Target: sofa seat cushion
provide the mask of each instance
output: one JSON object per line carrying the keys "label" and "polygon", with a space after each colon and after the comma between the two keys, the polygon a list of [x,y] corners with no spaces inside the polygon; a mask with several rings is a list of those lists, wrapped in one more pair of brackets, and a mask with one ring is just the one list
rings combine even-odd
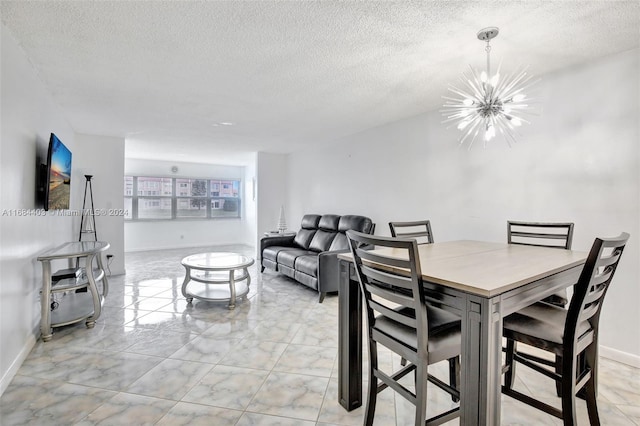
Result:
{"label": "sofa seat cushion", "polygon": [[317,253],[311,251],[300,249],[293,249],[289,248],[288,250],[283,250],[279,252],[277,258],[277,262],[279,265],[283,265],[292,269],[295,269],[295,264],[296,260],[299,256],[312,255],[317,256]]}
{"label": "sofa seat cushion", "polygon": [[296,258],[295,263],[295,269],[303,273],[314,277],[318,277],[318,263],[319,257],[316,253],[312,255],[303,255]]}
{"label": "sofa seat cushion", "polygon": [[264,259],[268,259],[274,262],[277,262],[277,259],[278,253],[284,250],[292,250],[292,246],[270,246],[265,248],[264,248],[262,252],[262,258]]}

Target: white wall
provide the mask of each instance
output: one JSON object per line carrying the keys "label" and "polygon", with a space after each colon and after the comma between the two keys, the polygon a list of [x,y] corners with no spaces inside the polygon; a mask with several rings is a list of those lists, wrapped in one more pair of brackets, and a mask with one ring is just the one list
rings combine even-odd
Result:
{"label": "white wall", "polygon": [[244,169],[244,209],[243,214],[245,225],[245,234],[242,241],[246,244],[258,247],[257,243],[258,239],[257,222],[258,215],[257,206],[257,153],[254,153],[253,160]]}
{"label": "white wall", "polygon": [[[75,177],[77,183],[74,206],[78,209],[82,209],[86,179],[83,175],[93,175],[91,183],[96,214],[95,219],[98,240],[109,242],[110,247],[105,254],[113,255],[109,268],[112,275],[124,274],[124,217],[121,212],[124,208],[123,190],[124,164],[124,139],[111,137],[76,134],[77,147],[73,154],[73,163],[78,165],[78,172]],[[76,217],[74,225],[75,240],[79,234],[80,217]],[[86,208],[90,208],[90,198],[87,192],[87,203]],[[85,240],[91,238],[84,236]]]}
{"label": "white wall", "polygon": [[256,247],[259,247],[258,241],[265,232],[271,231],[277,229],[278,220],[281,206],[285,208],[285,219],[290,230],[296,230],[299,228],[300,218],[291,222],[289,215],[289,206],[287,202],[288,181],[287,174],[288,155],[259,152],[257,156],[257,209],[258,213],[257,222],[258,235],[257,236]]}
{"label": "white wall", "polygon": [[[220,178],[238,179],[242,181],[243,197],[242,203],[243,209],[242,218],[228,218],[204,221],[198,220],[189,220],[125,222],[125,251],[132,251],[184,247],[190,247],[232,244],[255,244],[251,231],[255,225],[255,212],[255,203],[252,199],[251,194],[247,194],[247,173],[244,166],[229,166],[180,162],[171,162],[136,159],[125,159],[125,175],[149,176]],[[174,174],[170,171],[173,166],[178,166],[178,172]]]}
{"label": "white wall", "polygon": [[[2,214],[0,218],[0,343],[0,391],[4,391],[17,370],[35,342],[40,316],[39,291],[41,287],[41,265],[35,259],[42,252],[72,238],[72,218],[50,214],[43,216],[34,216],[43,206],[36,203],[36,168],[39,163],[46,163],[46,155],[50,132],[54,132],[73,153],[76,146],[74,132],[60,110],[45,90],[23,52],[3,24],[1,36],[1,121],[0,160],[1,168],[0,197]],[[79,180],[75,179],[77,163],[73,162],[72,187],[77,186]],[[28,216],[16,216],[19,211],[25,211]]]}
{"label": "white wall", "polygon": [[640,54],[637,49],[543,77],[540,86],[543,103],[542,116],[532,118],[533,124],[523,128],[520,142],[511,149],[500,141],[483,149],[480,143],[470,151],[457,148],[458,131],[444,127],[440,113],[434,112],[376,128],[314,149],[292,154],[288,163],[288,221],[298,223],[303,214],[307,212],[368,215],[377,223],[376,234],[389,235],[387,223],[391,220],[431,219],[436,240],[470,239],[506,241],[506,220],[575,221],[574,249],[589,250],[595,236],[611,236],[627,230],[632,236],[603,308],[600,343],[605,347],[602,353],[640,366],[640,309],[639,243],[640,239],[640,158],[639,144]]}
{"label": "white wall", "polygon": [[[24,53],[8,30],[2,25],[0,53],[1,74],[0,190],[0,394],[4,391],[34,344],[39,332],[40,311],[41,265],[35,260],[40,254],[67,241],[76,241],[78,236],[79,216],[59,215],[52,211],[42,216],[42,205],[36,199],[36,167],[41,163],[46,163],[46,154],[50,132],[54,132],[73,153],[70,210],[60,212],[67,213],[81,210],[85,178],[83,174],[94,170],[96,175],[113,171],[123,170],[123,141],[116,138],[102,138],[76,134],[40,80]],[[119,196],[115,197],[107,181],[102,180],[94,187],[96,207],[122,204],[122,183],[118,183]],[[115,222],[111,224],[98,222],[111,236],[123,232]],[[110,251],[115,255],[114,261],[123,259],[116,244]]]}

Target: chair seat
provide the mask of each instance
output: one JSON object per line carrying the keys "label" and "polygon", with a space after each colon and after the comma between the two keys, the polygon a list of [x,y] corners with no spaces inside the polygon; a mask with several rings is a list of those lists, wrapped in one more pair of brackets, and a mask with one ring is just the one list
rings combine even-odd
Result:
{"label": "chair seat", "polygon": [[[428,350],[430,358],[430,362],[447,359],[457,355],[461,344],[461,318],[452,313],[433,306],[427,306],[428,325],[429,329]],[[415,329],[383,316],[376,317],[374,328],[414,349],[417,347],[417,338]],[[403,308],[398,311],[406,316],[415,317],[414,311],[409,308]]]}
{"label": "chair seat", "polygon": [[[533,346],[553,352],[558,355],[562,354],[563,337],[567,312],[565,309],[543,302],[539,302],[522,309],[506,317],[503,322],[503,335],[508,338]],[[578,336],[582,335],[591,329],[591,325],[588,321],[584,321],[577,326]]]}

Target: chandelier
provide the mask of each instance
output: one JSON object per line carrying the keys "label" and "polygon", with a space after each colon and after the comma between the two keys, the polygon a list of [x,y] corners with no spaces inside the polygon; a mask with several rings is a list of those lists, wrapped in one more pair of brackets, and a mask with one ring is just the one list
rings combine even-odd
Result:
{"label": "chandelier", "polygon": [[442,97],[446,100],[441,111],[446,118],[442,123],[450,123],[456,126],[462,133],[459,140],[460,146],[468,141],[470,149],[476,139],[481,132],[485,145],[498,134],[502,135],[509,145],[516,142],[516,129],[524,123],[529,123],[523,116],[531,113],[530,100],[524,92],[534,84],[533,77],[527,73],[527,67],[512,76],[500,76],[500,65],[495,74],[491,75],[490,53],[491,49],[490,40],[496,37],[499,31],[498,27],[489,27],[481,30],[477,33],[478,40],[486,41],[485,49],[487,56],[486,71],[479,71],[470,66],[471,73],[464,73],[460,80],[460,88],[450,84],[448,89],[453,95]]}

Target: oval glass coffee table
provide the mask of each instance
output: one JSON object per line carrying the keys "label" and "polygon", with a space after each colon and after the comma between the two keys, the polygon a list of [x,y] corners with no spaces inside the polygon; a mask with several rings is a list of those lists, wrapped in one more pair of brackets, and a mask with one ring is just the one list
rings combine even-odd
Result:
{"label": "oval glass coffee table", "polygon": [[[186,269],[185,279],[182,285],[182,294],[190,305],[194,298],[206,301],[229,301],[228,309],[234,309],[237,297],[244,297],[249,291],[251,278],[247,268],[254,264],[254,259],[237,253],[225,252],[211,252],[191,255],[182,259],[181,263]],[[187,290],[188,284],[194,282],[189,290]]]}

